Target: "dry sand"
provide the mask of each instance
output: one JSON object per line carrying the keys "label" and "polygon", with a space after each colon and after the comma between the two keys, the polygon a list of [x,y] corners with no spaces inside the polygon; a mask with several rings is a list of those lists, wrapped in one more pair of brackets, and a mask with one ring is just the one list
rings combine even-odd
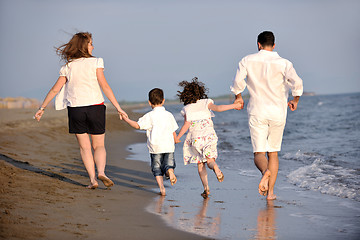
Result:
{"label": "dry sand", "polygon": [[[84,189],[89,182],[87,174],[81,161],[78,147],[75,137],[68,133],[66,110],[62,111],[47,110],[42,119],[39,123],[32,119],[34,109],[0,109],[0,235],[0,239],[204,239],[204,238],[177,230],[167,226],[159,217],[149,213],[144,210],[156,194],[152,189],[156,188],[156,183],[146,162],[126,160],[128,153],[126,148],[129,144],[146,141],[145,134],[136,132],[119,120],[117,115],[112,109],[108,107],[106,144],[107,150],[107,175],[115,182],[115,186],[107,190],[100,182],[100,188],[93,190]],[[135,115],[131,112],[130,117],[136,118]]]}

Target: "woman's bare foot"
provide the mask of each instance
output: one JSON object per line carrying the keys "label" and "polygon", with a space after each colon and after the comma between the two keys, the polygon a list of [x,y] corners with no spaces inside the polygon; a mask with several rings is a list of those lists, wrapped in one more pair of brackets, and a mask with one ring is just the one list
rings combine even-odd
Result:
{"label": "woman's bare foot", "polygon": [[111,180],[107,177],[103,175],[99,175],[98,177],[99,181],[100,179],[106,187],[110,187],[114,185],[113,181]]}
{"label": "woman's bare foot", "polygon": [[91,184],[86,187],[88,189],[96,189],[98,187],[98,183],[96,182],[92,184]]}
{"label": "woman's bare foot", "polygon": [[259,193],[264,196],[266,196],[268,194],[269,184],[269,179],[271,175],[271,172],[267,169],[264,173],[262,178],[259,184]]}

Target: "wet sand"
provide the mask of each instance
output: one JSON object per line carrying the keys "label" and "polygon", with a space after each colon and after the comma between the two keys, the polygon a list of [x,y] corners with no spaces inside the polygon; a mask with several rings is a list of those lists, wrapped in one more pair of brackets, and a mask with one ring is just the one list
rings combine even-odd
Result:
{"label": "wet sand", "polygon": [[[140,142],[145,142],[145,134],[134,131],[124,123],[118,120],[117,114],[109,107],[107,113],[107,134],[106,138],[107,158],[107,174],[116,184],[108,190],[99,182],[99,188],[95,190],[87,190],[88,178],[80,157],[78,146],[75,137],[68,132],[66,111],[57,111],[48,109],[39,123],[32,119],[34,109],[0,109],[0,239],[206,239],[197,235],[177,230],[168,226],[161,217],[149,213],[145,209],[157,195],[155,181],[147,163],[133,160],[125,160],[129,153],[126,149],[129,144]],[[132,113],[130,117],[137,118],[136,114]]]}

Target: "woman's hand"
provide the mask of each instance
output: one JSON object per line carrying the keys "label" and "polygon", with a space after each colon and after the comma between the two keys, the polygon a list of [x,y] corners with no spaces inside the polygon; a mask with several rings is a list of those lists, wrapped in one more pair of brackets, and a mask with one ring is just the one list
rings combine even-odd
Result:
{"label": "woman's hand", "polygon": [[37,121],[40,121],[41,118],[44,113],[44,110],[43,109],[39,109],[36,113],[34,117]]}
{"label": "woman's hand", "polygon": [[128,117],[127,113],[120,108],[119,110],[118,108],[118,112],[120,120],[122,120],[124,118],[128,118]]}

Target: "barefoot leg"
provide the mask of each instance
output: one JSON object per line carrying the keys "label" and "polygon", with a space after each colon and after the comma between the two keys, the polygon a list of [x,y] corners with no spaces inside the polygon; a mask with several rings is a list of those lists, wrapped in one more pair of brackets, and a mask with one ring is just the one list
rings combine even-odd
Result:
{"label": "barefoot leg", "polygon": [[206,167],[205,164],[207,163],[198,163],[198,171],[202,184],[204,188],[204,192],[206,192],[210,193],[209,190],[208,180],[207,175]]}
{"label": "barefoot leg", "polygon": [[269,181],[271,174],[271,173],[268,169],[266,170],[265,171],[259,184],[259,193],[262,195],[266,196],[268,194],[269,186]]}
{"label": "barefoot leg", "polygon": [[215,159],[213,158],[207,158],[207,164],[210,169],[213,170],[219,182],[222,182],[224,180],[224,176],[220,169],[215,161]]}
{"label": "barefoot leg", "polygon": [[160,194],[161,196],[165,196],[166,194],[165,188],[163,182],[163,176],[157,176],[155,177],[160,190]]}
{"label": "barefoot leg", "polygon": [[174,169],[170,168],[167,172],[168,177],[169,175],[171,185],[174,185],[177,181],[177,179],[174,173]]}
{"label": "barefoot leg", "polygon": [[268,160],[265,154],[265,152],[257,152],[255,153],[254,154],[254,162],[256,166],[263,175],[261,180],[259,184],[259,193],[264,196],[267,195],[268,190],[269,186],[269,178],[271,174],[271,172],[268,168]]}
{"label": "barefoot leg", "polygon": [[267,199],[269,200],[273,200],[276,199],[276,195],[274,193],[274,187],[277,177],[279,164],[278,153],[276,152],[271,152],[269,153],[268,154],[269,160],[268,169],[270,170],[271,174],[270,178],[269,179],[269,184],[268,195]]}

